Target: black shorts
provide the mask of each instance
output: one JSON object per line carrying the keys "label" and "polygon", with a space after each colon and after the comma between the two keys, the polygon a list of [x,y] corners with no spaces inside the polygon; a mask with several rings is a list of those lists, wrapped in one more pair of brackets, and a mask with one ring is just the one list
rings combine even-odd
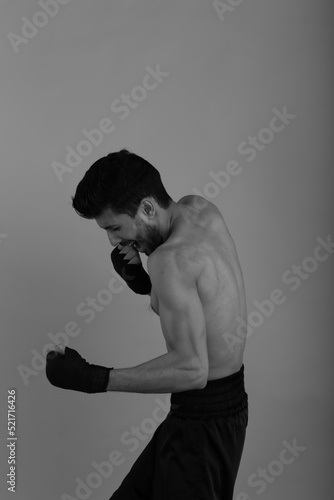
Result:
{"label": "black shorts", "polygon": [[232,500],[234,487],[243,449],[248,421],[248,398],[244,385],[244,364],[239,371],[227,377],[208,382],[204,389],[186,391],[172,394],[170,411],[165,419],[157,428],[150,441],[136,461],[123,481],[110,500]]}

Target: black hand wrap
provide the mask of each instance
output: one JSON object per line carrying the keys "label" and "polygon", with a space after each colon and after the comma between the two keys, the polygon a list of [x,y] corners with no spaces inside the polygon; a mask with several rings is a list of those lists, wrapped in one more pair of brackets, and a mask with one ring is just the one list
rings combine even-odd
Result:
{"label": "black hand wrap", "polygon": [[152,287],[150,278],[148,274],[143,267],[142,263],[130,264],[127,259],[125,259],[126,254],[121,254],[119,247],[115,247],[115,248],[111,253],[111,260],[113,264],[115,270],[124,280],[127,284],[131,290],[138,294],[145,295],[150,293]]}
{"label": "black hand wrap", "polygon": [[53,351],[48,352],[46,359],[46,375],[50,383],[55,386],[65,389],[69,389],[89,393],[93,393],[106,392],[109,380],[109,373],[112,368],[108,368],[88,363],[76,350],[66,347],[64,354]]}

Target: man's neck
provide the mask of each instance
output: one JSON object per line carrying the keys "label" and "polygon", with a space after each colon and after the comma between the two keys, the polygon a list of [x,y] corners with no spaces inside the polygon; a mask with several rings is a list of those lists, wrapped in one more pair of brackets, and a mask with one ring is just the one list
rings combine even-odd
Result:
{"label": "man's neck", "polygon": [[176,220],[179,216],[180,214],[180,210],[176,202],[172,201],[165,214],[165,224],[163,228],[162,229],[163,237],[164,241],[166,241],[172,233],[174,225]]}

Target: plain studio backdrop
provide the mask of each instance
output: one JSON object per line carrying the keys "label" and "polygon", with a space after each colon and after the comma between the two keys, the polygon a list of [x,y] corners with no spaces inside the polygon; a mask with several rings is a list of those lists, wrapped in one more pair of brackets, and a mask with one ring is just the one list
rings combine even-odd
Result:
{"label": "plain studio backdrop", "polygon": [[[329,1],[289,0],[164,1],[160,0],[2,0],[0,9],[1,117],[0,251],[1,273],[1,498],[13,498],[9,489],[10,458],[15,460],[16,500],[109,499],[168,412],[169,394],[108,393],[91,395],[54,388],[45,377],[43,352],[56,340],[65,341],[90,362],[118,368],[138,365],[166,352],[159,320],[150,309],[148,297],[137,296],[112,274],[109,239],[94,221],[82,220],[71,207],[71,198],[85,171],[100,157],[125,147],[147,159],[159,170],[168,192],[176,201],[185,194],[200,193],[220,208],[237,246],[246,286],[249,329],[244,361],[246,388],[249,395],[249,427],[235,491],[235,500],[278,499],[328,500],[332,492],[333,436],[333,389],[333,316],[330,293],[333,281],[333,183],[331,147],[333,126],[332,7]],[[15,389],[16,440],[8,440],[7,391]]]}

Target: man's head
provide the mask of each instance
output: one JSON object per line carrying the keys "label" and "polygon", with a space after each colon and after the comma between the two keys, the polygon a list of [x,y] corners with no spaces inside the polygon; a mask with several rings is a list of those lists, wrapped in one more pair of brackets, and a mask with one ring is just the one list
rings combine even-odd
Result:
{"label": "man's head", "polygon": [[89,219],[95,219],[101,228],[106,229],[111,244],[115,246],[120,243],[127,244],[136,242],[138,250],[148,255],[165,241],[169,227],[171,207],[176,205],[166,191],[162,183],[160,175],[157,169],[144,159],[124,149],[118,152],[111,153],[95,162],[85,174],[77,187],[75,195],[72,199],[74,208],[80,216]]}

